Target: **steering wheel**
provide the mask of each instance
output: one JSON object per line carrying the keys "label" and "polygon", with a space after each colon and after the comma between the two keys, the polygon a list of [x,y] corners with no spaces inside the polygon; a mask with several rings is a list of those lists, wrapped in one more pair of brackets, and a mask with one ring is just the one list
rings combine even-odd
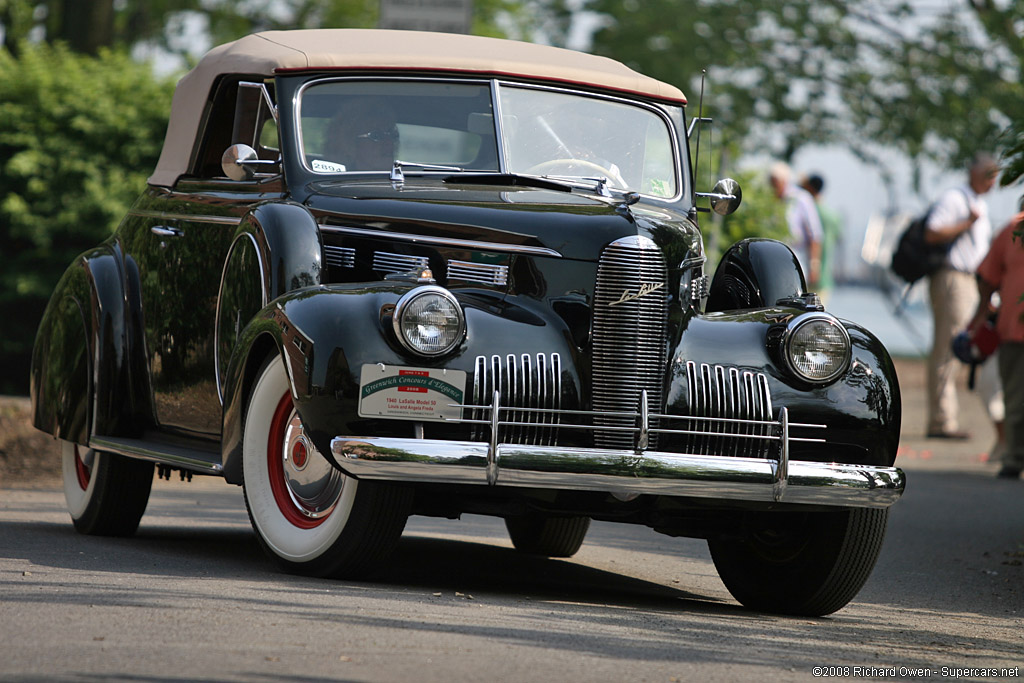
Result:
{"label": "steering wheel", "polygon": [[572,173],[568,171],[583,169],[607,178],[616,185],[625,189],[628,186],[620,174],[591,161],[577,158],[562,158],[542,162],[529,168],[526,173],[538,175],[559,175],[551,172],[560,168],[566,171],[563,175],[578,175],[578,173]]}

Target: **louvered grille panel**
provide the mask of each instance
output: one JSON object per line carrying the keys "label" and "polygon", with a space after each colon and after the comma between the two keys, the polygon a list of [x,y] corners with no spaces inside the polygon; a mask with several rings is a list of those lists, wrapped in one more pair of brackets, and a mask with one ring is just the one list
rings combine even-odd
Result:
{"label": "louvered grille panel", "polygon": [[[713,366],[687,361],[686,366],[688,412],[693,430],[708,432],[743,435],[771,435],[772,426],[767,424],[754,425],[743,421],[769,421],[774,419],[768,381],[764,374],[740,370],[734,367]],[[687,437],[686,453],[759,458],[774,457],[771,441],[746,438],[739,439],[709,434]],[[724,418],[719,420],[710,420],[706,418]]]}
{"label": "louvered grille panel", "polygon": [[503,265],[483,264],[454,260],[449,260],[447,274],[449,280],[458,280],[500,286],[504,286],[507,282],[508,267]]}
{"label": "louvered grille panel", "polygon": [[373,259],[373,270],[391,274],[406,273],[410,271],[429,267],[429,259],[424,256],[419,256],[381,252],[374,252]]}
{"label": "louvered grille panel", "polygon": [[326,245],[324,247],[324,257],[328,266],[354,268],[355,264],[355,248]]}
{"label": "louvered grille panel", "polygon": [[[640,236],[633,236],[612,242],[602,253],[595,286],[592,349],[592,385],[593,409],[600,411],[637,411],[642,391],[647,390],[650,412],[661,412],[663,405],[662,387],[666,359],[667,295],[667,271],[661,251],[651,239]],[[601,426],[636,427],[635,420],[629,417],[602,416],[595,419],[595,445],[599,447],[632,448],[636,439],[634,433],[602,430]],[[650,448],[656,447],[656,435],[651,435]],[[658,426],[652,421],[651,428]]]}
{"label": "louvered grille panel", "polygon": [[[475,363],[473,394],[473,405],[490,405],[497,389],[502,407],[512,407],[556,411],[561,408],[561,366],[559,354],[513,355],[477,356]],[[558,416],[554,412],[534,413],[513,410],[502,414],[503,419],[514,422],[529,422],[530,426],[510,425],[503,428],[498,440],[507,443],[542,445],[555,445],[557,437]],[[472,438],[478,440],[486,440],[490,437],[489,426],[474,424]],[[470,419],[490,420],[490,410],[471,410]]]}

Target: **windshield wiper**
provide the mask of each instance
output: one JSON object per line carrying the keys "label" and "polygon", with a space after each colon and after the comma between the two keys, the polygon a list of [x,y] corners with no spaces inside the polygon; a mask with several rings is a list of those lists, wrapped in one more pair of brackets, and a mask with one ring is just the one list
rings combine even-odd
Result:
{"label": "windshield wiper", "polygon": [[464,170],[460,167],[435,164],[395,160],[390,175],[390,180],[394,183],[404,183],[404,175],[403,168],[419,168],[424,170],[457,172],[460,173]]}
{"label": "windshield wiper", "polygon": [[498,185],[520,186],[571,192],[573,188],[572,184],[566,182],[535,175],[520,174],[494,171],[487,172],[470,171],[458,176],[450,176],[444,179],[446,183],[463,184],[475,184]]}
{"label": "windshield wiper", "polygon": [[587,181],[595,183],[594,191],[600,196],[605,197],[610,197],[612,196],[608,186],[608,178],[605,176],[575,176],[553,175],[544,175],[543,178],[565,182],[575,186],[583,185]]}

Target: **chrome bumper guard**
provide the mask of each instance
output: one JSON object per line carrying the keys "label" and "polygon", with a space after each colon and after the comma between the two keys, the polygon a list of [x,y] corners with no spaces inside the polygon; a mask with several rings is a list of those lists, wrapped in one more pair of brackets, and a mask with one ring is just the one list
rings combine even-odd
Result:
{"label": "chrome bumper guard", "polygon": [[[782,409],[773,435],[749,435],[753,438],[778,440],[780,445],[778,458],[757,458],[650,451],[643,450],[646,423],[640,424],[637,450],[593,449],[499,443],[494,435],[491,442],[369,437],[336,437],[330,445],[335,459],[345,472],[360,479],[409,482],[487,485],[604,492],[620,495],[645,494],[773,503],[788,503],[851,507],[885,508],[893,504],[903,493],[906,478],[899,468],[789,460],[789,426],[786,408]],[[501,426],[516,423],[493,420],[491,433],[497,435]]]}

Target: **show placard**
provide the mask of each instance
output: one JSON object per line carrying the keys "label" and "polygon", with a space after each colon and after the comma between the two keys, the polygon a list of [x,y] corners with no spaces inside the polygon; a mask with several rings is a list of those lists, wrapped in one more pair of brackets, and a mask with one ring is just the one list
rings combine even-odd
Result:
{"label": "show placard", "polygon": [[378,364],[368,364],[361,367],[359,405],[358,414],[362,417],[381,417],[421,421],[438,421],[461,418],[461,409],[451,404],[463,404],[466,379],[466,372],[457,370],[430,368],[419,368]]}

